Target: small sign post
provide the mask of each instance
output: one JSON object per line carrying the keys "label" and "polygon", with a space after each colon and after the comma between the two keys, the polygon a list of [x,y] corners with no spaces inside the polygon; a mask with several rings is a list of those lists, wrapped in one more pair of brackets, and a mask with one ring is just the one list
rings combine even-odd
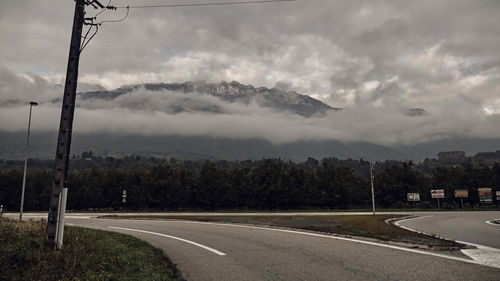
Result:
{"label": "small sign post", "polygon": [[437,199],[438,207],[439,210],[440,208],[440,203],[439,199],[441,198],[445,198],[444,189],[434,189],[436,190],[431,190],[431,197]]}
{"label": "small sign post", "polygon": [[466,189],[455,189],[454,194],[455,194],[455,198],[460,198],[461,202],[461,208],[463,209],[464,207],[463,202],[463,198],[467,198],[468,196],[468,190]]}

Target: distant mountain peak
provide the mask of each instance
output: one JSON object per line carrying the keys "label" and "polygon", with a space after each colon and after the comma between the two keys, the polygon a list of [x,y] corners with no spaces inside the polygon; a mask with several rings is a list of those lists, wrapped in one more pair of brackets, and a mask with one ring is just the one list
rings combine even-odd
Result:
{"label": "distant mountain peak", "polygon": [[245,85],[236,81],[215,83],[209,83],[202,81],[189,81],[182,83],[151,83],[123,86],[115,90],[109,91],[98,91],[81,93],[79,94],[82,99],[98,99],[111,100],[121,95],[143,88],[150,91],[165,91],[178,92],[187,94],[192,93],[198,93],[204,95],[209,95],[230,103],[240,103],[248,105],[252,102],[256,102],[260,106],[275,109],[279,111],[286,111],[306,117],[319,116],[323,115],[330,111],[337,111],[341,108],[335,108],[311,97],[306,95],[299,94],[293,91],[285,91],[275,88],[260,87],[256,88],[252,85]]}
{"label": "distant mountain peak", "polygon": [[408,108],[410,109],[406,109],[404,112],[405,115],[411,117],[422,116],[430,114],[425,110],[421,108]]}

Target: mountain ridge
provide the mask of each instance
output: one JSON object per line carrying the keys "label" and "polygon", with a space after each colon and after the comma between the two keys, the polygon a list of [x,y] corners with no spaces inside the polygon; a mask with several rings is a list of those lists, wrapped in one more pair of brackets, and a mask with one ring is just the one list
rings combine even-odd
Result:
{"label": "mountain ridge", "polygon": [[319,116],[323,116],[329,112],[335,112],[341,110],[341,108],[333,107],[311,97],[307,95],[299,94],[294,91],[286,91],[275,88],[257,87],[250,85],[245,85],[235,81],[230,82],[210,83],[199,81],[190,81],[181,83],[148,83],[123,86],[114,90],[106,91],[95,91],[78,93],[79,98],[84,100],[93,99],[97,99],[112,100],[122,95],[145,88],[143,89],[156,92],[163,91],[168,91],[187,94],[192,93],[198,93],[202,95],[208,95],[218,98],[223,101],[231,103],[238,103],[248,105],[253,101],[262,107],[275,109],[279,111],[288,111],[306,117]]}
{"label": "mountain ridge", "polygon": [[[332,107],[311,97],[291,91],[240,84],[236,81],[215,83],[193,81],[181,83],[151,83],[123,86],[113,90],[98,89],[94,91],[79,92],[77,105],[91,110],[96,109],[108,110],[122,107],[143,112],[148,118],[155,115],[150,112],[162,111],[163,120],[154,130],[166,128],[158,134],[149,135],[138,130],[129,132],[125,130],[112,132],[103,129],[88,133],[74,132],[72,153],[78,154],[87,150],[92,150],[102,155],[125,155],[136,154],[185,159],[244,159],[279,158],[299,161],[311,157],[317,158],[334,157],[343,159],[350,158],[362,158],[370,160],[420,160],[435,156],[439,151],[462,150],[468,153],[499,150],[500,139],[469,138],[454,136],[441,140],[412,144],[403,144],[383,145],[368,141],[340,141],[335,138],[316,140],[306,132],[299,138],[289,139],[279,131],[280,141],[274,142],[267,138],[271,130],[261,130],[258,126],[256,132],[243,139],[229,127],[229,133],[224,135],[212,134],[208,131],[202,135],[198,134],[200,127],[194,126],[195,134],[185,134],[173,132],[163,121],[173,119],[183,124],[184,116],[175,118],[175,114],[186,111],[208,113],[195,115],[205,119],[214,117],[218,114],[225,114],[223,118],[229,119],[225,124],[232,124],[231,118],[262,115],[271,113],[276,120],[286,119],[304,121],[302,118],[289,118],[291,113],[307,118],[330,114],[323,120],[318,119],[306,120],[305,128],[313,122],[334,121],[342,116],[333,113],[343,109]],[[4,132],[0,131],[0,158],[15,159],[24,157],[25,132]],[[55,148],[53,143],[57,138],[56,132],[33,132],[31,153],[36,157],[52,157]],[[401,116],[413,118],[427,118],[426,115],[433,115],[424,109],[415,107],[400,111]],[[235,123],[246,131],[246,125],[256,120],[269,120],[254,118],[249,122]],[[239,103],[247,106],[231,106],[231,111],[224,111],[231,103]],[[287,123],[276,122],[271,125],[286,127]],[[120,117],[128,122],[129,111]],[[7,100],[6,104],[17,104],[16,100]],[[216,127],[224,127],[222,125],[207,123]],[[277,112],[287,112],[287,114],[274,114]],[[270,110],[262,110],[258,107],[264,107]],[[247,111],[242,114],[239,110]]]}

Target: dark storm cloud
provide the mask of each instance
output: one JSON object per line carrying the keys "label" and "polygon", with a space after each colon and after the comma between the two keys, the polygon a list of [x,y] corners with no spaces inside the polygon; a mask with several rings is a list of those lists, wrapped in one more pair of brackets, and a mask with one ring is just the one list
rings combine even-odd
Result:
{"label": "dark storm cloud", "polygon": [[[147,124],[167,124],[178,134],[205,134],[210,127],[212,133],[233,137],[263,137],[277,141],[305,138],[370,139],[382,143],[417,142],[454,135],[497,137],[494,125],[500,112],[500,23],[500,1],[491,0],[395,1],[359,1],[306,0],[288,3],[243,6],[132,10],[124,22],[104,24],[95,38],[81,56],[79,90],[97,89],[101,86],[111,89],[126,84],[149,82],[181,82],[191,80],[203,80],[214,82],[235,80],[247,84],[292,90],[315,97],[333,106],[349,108],[338,115],[323,118],[303,119],[274,112],[252,115],[251,111],[261,112],[259,108],[235,108],[233,104],[222,104],[210,101],[220,111],[218,117],[206,118],[208,111],[199,110],[207,100],[196,98],[188,104],[174,94],[166,101],[144,101],[151,107],[134,109],[122,104],[96,108],[91,104],[81,104],[75,126],[85,130],[101,130],[104,125],[89,121],[112,116],[130,116],[132,126],[127,126],[118,118],[113,125],[126,131],[148,133],[159,128]],[[0,6],[0,97],[2,101],[16,98],[50,100],[60,95],[66,65],[74,2],[64,0],[26,1],[1,1]],[[413,118],[401,118],[401,112],[408,108],[423,108],[430,114]],[[194,110],[175,114],[158,106],[178,103]],[[38,109],[57,121],[58,109],[55,104],[47,103]],[[168,3],[179,1],[137,1],[113,0],[114,5]],[[3,105],[2,120],[13,118],[17,109]],[[119,11],[102,13],[102,19],[120,19],[125,12]],[[25,126],[14,121],[2,123],[2,129],[14,130]],[[210,120],[218,120],[233,130],[223,130],[211,125]],[[141,94],[137,93],[130,100],[138,99]],[[272,130],[273,126],[290,129]],[[142,93],[142,98],[148,99],[148,93]]]}

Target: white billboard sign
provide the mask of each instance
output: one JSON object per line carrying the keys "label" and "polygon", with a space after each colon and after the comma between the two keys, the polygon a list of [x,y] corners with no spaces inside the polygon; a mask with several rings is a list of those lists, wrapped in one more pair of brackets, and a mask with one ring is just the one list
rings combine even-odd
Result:
{"label": "white billboard sign", "polygon": [[436,190],[431,190],[431,196],[433,199],[438,198],[445,198],[445,194],[443,189],[434,189]]}
{"label": "white billboard sign", "polygon": [[420,201],[420,197],[419,193],[408,193],[407,196],[407,200],[410,201],[414,201],[412,202],[419,201]]}

